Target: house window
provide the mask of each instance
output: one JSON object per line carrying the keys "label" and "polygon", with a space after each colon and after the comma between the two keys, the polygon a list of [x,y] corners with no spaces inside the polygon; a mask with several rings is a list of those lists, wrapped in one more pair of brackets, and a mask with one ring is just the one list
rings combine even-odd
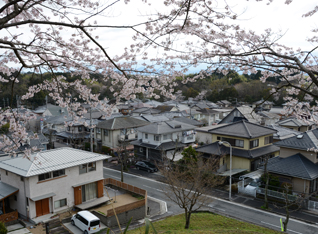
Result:
{"label": "house window", "polygon": [[145,139],[148,139],[148,135],[149,134],[145,133]]}
{"label": "house window", "polygon": [[92,171],[96,171],[96,162],[90,162],[92,163],[88,163],[88,172]]}
{"label": "house window", "polygon": [[26,199],[26,206],[29,206],[29,200],[27,196]]}
{"label": "house window", "polygon": [[23,181],[24,181],[24,177],[22,176],[20,176],[20,180]]}
{"label": "house window", "polygon": [[6,176],[8,176],[8,171],[6,171]]}
{"label": "house window", "polygon": [[53,178],[65,175],[65,169],[60,169],[62,170],[54,171],[53,172]]}
{"label": "house window", "polygon": [[154,135],[154,141],[160,141],[160,135]]}
{"label": "house window", "polygon": [[139,148],[139,151],[142,152],[143,152],[143,148]]}
{"label": "house window", "polygon": [[93,171],[96,171],[96,162],[90,162],[92,163],[84,164],[80,165],[79,168],[79,174],[82,174]]}
{"label": "house window", "polygon": [[56,209],[67,205],[67,199],[65,198],[66,199],[62,199],[54,202],[54,208]]}
{"label": "house window", "polygon": [[39,181],[41,181],[46,180],[51,178],[51,173],[43,173],[45,174],[40,174],[38,177]]}
{"label": "house window", "polygon": [[108,136],[108,130],[106,129],[104,129],[104,136]]}
{"label": "house window", "polygon": [[78,131],[81,132],[82,132],[83,129],[81,125],[79,128],[78,126]]}
{"label": "house window", "polygon": [[163,140],[167,140],[172,138],[172,135],[170,134],[164,134],[163,136]]}
{"label": "house window", "polygon": [[265,146],[267,144],[273,143],[273,136],[269,136],[264,138],[264,142]]}
{"label": "house window", "polygon": [[217,140],[221,140],[221,137],[219,136],[217,136]]}
{"label": "house window", "polygon": [[96,133],[99,134],[101,133],[101,129],[100,128],[96,128]]}
{"label": "house window", "polygon": [[67,131],[70,131],[70,126],[68,126],[67,129]]}
{"label": "house window", "polygon": [[82,174],[87,173],[87,164],[83,164],[79,166],[79,174]]}
{"label": "house window", "polygon": [[235,146],[238,147],[244,148],[244,140],[237,140],[236,138],[235,142]]}
{"label": "house window", "polygon": [[252,149],[259,146],[259,139],[254,140],[250,141],[250,149]]}

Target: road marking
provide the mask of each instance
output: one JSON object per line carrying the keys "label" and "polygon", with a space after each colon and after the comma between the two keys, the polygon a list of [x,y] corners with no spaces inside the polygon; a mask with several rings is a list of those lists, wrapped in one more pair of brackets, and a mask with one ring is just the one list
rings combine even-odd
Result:
{"label": "road marking", "polygon": [[114,178],[116,178],[120,180],[122,179],[119,177],[108,174],[104,174]]}
{"label": "road marking", "polygon": [[[206,196],[214,199],[218,201],[219,201],[233,205],[234,204],[237,206],[243,207],[247,209],[253,210],[264,214],[271,214],[272,216],[281,217],[281,215],[277,215],[274,213],[267,212],[262,210],[251,207],[237,203],[226,200],[216,197],[208,195],[204,195]],[[141,176],[137,176],[132,174],[127,173],[123,173],[130,175],[130,176],[146,180],[154,182],[167,186],[167,184],[162,182],[157,181],[153,179],[146,178]],[[317,226],[312,224],[307,223],[293,218],[291,218],[288,220],[295,222],[310,226],[316,228],[317,228]],[[117,170],[113,169],[105,167],[104,167],[105,169],[114,171],[118,173],[121,173]]]}
{"label": "road marking", "polygon": [[163,190],[157,189],[149,186],[143,185],[142,186],[153,189],[154,190],[160,191],[161,192],[165,192]]}
{"label": "road marking", "polygon": [[[267,225],[269,225],[275,227],[279,229],[281,229],[281,227],[276,225],[273,225],[273,224],[261,221],[261,223],[263,223]],[[286,231],[291,232],[293,232],[299,234],[303,234],[299,232],[297,232],[289,229]]]}

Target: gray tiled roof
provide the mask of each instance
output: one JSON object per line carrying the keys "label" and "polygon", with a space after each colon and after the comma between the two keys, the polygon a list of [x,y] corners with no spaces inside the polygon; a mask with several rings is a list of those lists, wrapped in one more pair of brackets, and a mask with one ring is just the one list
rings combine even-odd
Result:
{"label": "gray tiled roof", "polygon": [[[279,147],[278,147],[274,145],[268,145],[268,146],[257,148],[250,150],[239,149],[237,148],[232,147],[232,155],[234,156],[253,159],[251,158],[257,158],[267,154],[270,154],[279,151]],[[231,148],[226,145],[219,145],[219,142],[216,142],[196,148],[196,151],[199,152],[210,155],[216,155],[220,156],[225,155],[229,155],[230,153],[230,149]]]}
{"label": "gray tiled roof", "polygon": [[65,147],[52,150],[43,151],[32,155],[30,159],[23,157],[19,157],[11,159],[0,161],[0,168],[14,173],[25,177],[29,177],[49,172],[72,167],[87,163],[94,162],[106,159],[110,157],[103,155],[89,152],[72,148]]}
{"label": "gray tiled roof", "polygon": [[155,145],[147,143],[143,143],[142,140],[135,140],[137,141],[132,141],[131,144],[134,145],[145,147],[153,149],[162,150],[169,150],[177,148],[182,148],[186,146],[187,145],[180,142],[177,143],[173,141],[167,142],[165,142],[159,145]]}
{"label": "gray tiled roof", "polygon": [[176,121],[192,125],[196,126],[200,126],[204,124],[203,123],[199,121],[192,119],[191,119],[184,117],[175,117],[174,120],[176,120]]}
{"label": "gray tiled roof", "polygon": [[318,164],[315,164],[311,161],[302,155],[303,154],[298,153],[298,154],[293,155],[286,158],[276,157],[269,159],[267,167],[269,172],[294,177],[308,180],[312,180],[318,178]]}
{"label": "gray tiled roof", "polygon": [[169,119],[169,118],[163,115],[144,115],[140,116],[142,120],[144,120],[152,123],[157,122],[168,121]]}
{"label": "gray tiled roof", "polygon": [[291,137],[280,141],[279,142],[275,142],[275,146],[276,145],[280,147],[291,148],[295,149],[306,150],[306,151],[309,149],[314,148],[318,149],[318,148],[314,142],[317,141],[318,137],[318,129],[314,129],[314,130],[309,131],[299,134],[301,135]]}
{"label": "gray tiled roof", "polygon": [[277,133],[273,133],[275,134],[273,135],[274,139],[282,140],[288,138],[302,134],[302,132],[297,131],[284,127],[277,125],[268,125],[267,127],[273,128],[273,129],[277,130]]}
{"label": "gray tiled roof", "polygon": [[294,117],[290,117],[292,118],[288,118],[277,122],[277,124],[278,124],[282,126],[290,126],[297,127],[306,126],[310,126],[314,124],[314,122],[310,121],[305,122],[305,121],[298,119]]}
{"label": "gray tiled roof", "polygon": [[244,121],[240,121],[236,122],[223,126],[209,130],[212,134],[218,134],[222,135],[239,137],[246,138],[254,138],[258,137],[272,134],[276,133],[276,130],[272,129],[273,128],[266,127],[246,121],[242,120]]}
{"label": "gray tiled roof", "polygon": [[195,129],[195,126],[180,122],[179,122],[175,120],[169,120],[171,121],[167,121],[155,123],[145,126],[138,128],[137,130],[140,132],[152,134],[164,134],[168,133],[184,131],[193,130]]}
{"label": "gray tiled roof", "polygon": [[112,130],[120,129],[135,128],[150,124],[149,123],[149,122],[134,118],[132,117],[127,116],[123,117],[118,117],[113,119],[107,120],[100,122],[97,124],[97,128],[107,129]]}

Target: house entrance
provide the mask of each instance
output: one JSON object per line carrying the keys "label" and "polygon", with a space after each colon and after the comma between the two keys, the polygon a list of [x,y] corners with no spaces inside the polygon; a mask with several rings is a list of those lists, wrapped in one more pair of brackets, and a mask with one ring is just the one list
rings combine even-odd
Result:
{"label": "house entrance", "polygon": [[49,198],[46,198],[35,202],[36,206],[36,215],[37,217],[48,214],[50,213],[49,206]]}

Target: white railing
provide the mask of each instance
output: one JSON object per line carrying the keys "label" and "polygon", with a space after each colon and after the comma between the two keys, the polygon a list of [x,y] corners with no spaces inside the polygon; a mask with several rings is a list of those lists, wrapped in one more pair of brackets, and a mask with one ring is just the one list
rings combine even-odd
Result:
{"label": "white railing", "polygon": [[318,211],[318,202],[310,200],[308,202],[308,208],[309,210]]}
{"label": "white railing", "polygon": [[[267,195],[273,197],[283,199],[285,199],[285,194],[277,191],[271,190],[268,189],[267,191]],[[287,194],[288,200],[291,201],[295,201],[297,199],[297,195],[293,195]],[[264,196],[265,192],[265,188],[258,188],[257,191],[257,193],[263,194]]]}

